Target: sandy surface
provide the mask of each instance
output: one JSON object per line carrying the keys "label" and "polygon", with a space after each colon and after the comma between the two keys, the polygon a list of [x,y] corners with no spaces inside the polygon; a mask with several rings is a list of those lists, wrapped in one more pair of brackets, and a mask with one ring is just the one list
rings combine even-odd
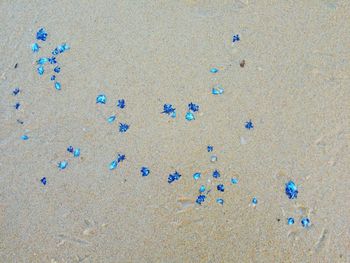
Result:
{"label": "sandy surface", "polygon": [[[248,1],[184,1],[2,1],[0,5],[0,153],[0,262],[349,262],[349,187],[349,125],[350,83],[349,79],[350,7],[348,1]],[[54,89],[49,68],[41,78],[37,73],[35,61],[66,41],[72,48],[59,56],[61,92]],[[49,35],[38,54],[33,54],[30,48],[39,27],[45,27]],[[299,186],[298,199],[289,200],[284,192],[284,184],[291,179]],[[192,123],[183,119],[190,101],[200,104],[200,111]],[[202,206],[195,205],[201,183],[212,189]],[[127,159],[115,171],[109,171],[108,166],[118,153],[125,153]],[[164,103],[172,103],[177,110],[177,119],[160,114]],[[81,148],[81,157],[75,159],[65,150],[69,144]],[[182,174],[181,179],[173,184],[167,184],[168,174],[176,170]],[[222,96],[212,96],[210,88],[220,83],[226,91]],[[212,144],[219,161],[212,163],[205,147]],[[106,93],[107,105],[97,105],[95,101],[99,93]],[[130,123],[130,129],[122,135],[118,130],[118,122]],[[139,170],[144,165],[152,169],[149,177],[141,177]],[[124,97],[127,105],[123,111],[116,107],[116,100]],[[299,222],[304,215],[310,218],[311,226],[306,229]],[[68,167],[61,171],[57,168],[57,161],[69,161]],[[109,125],[105,118],[117,113],[117,122]],[[217,181],[211,177],[213,169],[219,169],[222,175]],[[255,129],[246,130],[243,124],[251,118]],[[215,190],[218,181],[226,186],[224,194]],[[202,171],[202,180],[194,182],[192,173]],[[22,90],[16,97],[11,94],[17,85]],[[291,226],[287,225],[287,217],[294,217],[296,222]],[[210,67],[217,67],[220,71],[216,75],[209,72]],[[223,207],[214,201],[221,196],[225,201]],[[232,43],[233,34],[240,34],[240,41]],[[251,206],[252,197],[258,197],[258,206]],[[45,175],[48,184],[44,187],[39,181]],[[230,183],[232,176],[239,179],[237,186]],[[24,133],[30,137],[26,142],[19,139]],[[17,101],[22,104],[18,111],[13,106]],[[246,62],[244,69],[238,65],[243,58]]]}

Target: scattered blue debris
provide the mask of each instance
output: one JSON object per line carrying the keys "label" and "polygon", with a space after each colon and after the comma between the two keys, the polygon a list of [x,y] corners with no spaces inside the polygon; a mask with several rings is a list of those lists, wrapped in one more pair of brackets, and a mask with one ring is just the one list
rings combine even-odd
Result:
{"label": "scattered blue debris", "polygon": [[196,200],[196,203],[200,205],[205,201],[206,196],[204,195],[199,195]]}
{"label": "scattered blue debris", "polygon": [[46,185],[47,184],[47,180],[46,177],[44,177],[40,180],[43,185]]}
{"label": "scattered blue debris", "polygon": [[142,167],[140,171],[142,176],[148,176],[150,174],[150,170],[146,167]]}
{"label": "scattered blue debris", "polygon": [[256,199],[255,196],[252,200],[252,204],[255,205],[258,203],[257,197]]}
{"label": "scattered blue debris", "polygon": [[48,33],[47,35],[47,33],[45,29],[44,28],[40,28],[36,34],[36,39],[39,40],[46,41]]}
{"label": "scattered blue debris", "polygon": [[193,174],[193,178],[196,180],[200,179],[201,175],[202,174],[198,172]]}
{"label": "scattered blue debris", "polygon": [[238,184],[238,179],[236,178],[232,178],[231,181],[232,184]]}
{"label": "scattered blue debris", "polygon": [[54,72],[59,73],[61,70],[62,69],[58,66],[57,65],[54,69]]}
{"label": "scattered blue debris", "polygon": [[212,94],[215,95],[220,95],[224,93],[224,90],[221,85],[217,85],[213,87],[212,90]]}
{"label": "scattered blue debris", "polygon": [[103,94],[99,94],[101,95],[98,95],[96,99],[96,103],[102,104],[106,104],[106,96]]}
{"label": "scattered blue debris", "polygon": [[66,161],[62,161],[58,163],[58,168],[62,170],[66,168],[68,164],[68,162]]}
{"label": "scattered blue debris", "polygon": [[34,53],[39,51],[40,47],[37,43],[33,43],[31,46],[31,48]]}
{"label": "scattered blue debris", "polygon": [[55,74],[54,76],[53,74],[50,79],[52,81],[54,81],[56,78]]}
{"label": "scattered blue debris", "polygon": [[288,223],[288,225],[293,225],[295,221],[294,218],[291,217],[287,219],[289,220],[287,221]]}
{"label": "scattered blue debris", "polygon": [[175,181],[180,179],[181,176],[176,170],[173,174],[169,174],[168,178],[168,182],[169,184]]}
{"label": "scattered blue debris", "polygon": [[193,112],[195,112],[199,111],[199,105],[195,104],[191,102],[192,103],[188,104],[188,109]]}
{"label": "scattered blue debris", "polygon": [[110,123],[113,123],[115,121],[116,117],[117,116],[113,115],[111,116],[106,120]]}
{"label": "scattered blue debris", "polygon": [[67,147],[67,151],[71,153],[73,153],[74,149],[72,146],[68,146],[70,147]]}
{"label": "scattered blue debris", "polygon": [[38,65],[43,65],[49,61],[49,59],[45,57],[42,57],[38,59],[37,62]]}
{"label": "scattered blue debris", "polygon": [[224,200],[221,198],[217,198],[216,201],[218,204],[223,205],[224,204]]}
{"label": "scattered blue debris", "polygon": [[288,181],[290,182],[286,183],[285,188],[285,192],[289,199],[296,199],[298,194],[298,190],[297,187],[293,181]]}
{"label": "scattered blue debris", "polygon": [[223,192],[224,192],[224,185],[223,184],[219,184],[218,186],[217,184],[217,190]]}
{"label": "scattered blue debris", "polygon": [[16,110],[18,110],[20,106],[20,103],[18,101],[14,106]]}
{"label": "scattered blue debris", "polygon": [[80,155],[80,149],[78,148],[76,148],[73,153],[74,158],[75,157],[79,157]]}
{"label": "scattered blue debris", "polygon": [[37,69],[37,71],[39,75],[43,75],[44,71],[44,67],[43,66],[39,66]]}
{"label": "scattered blue debris", "polygon": [[22,135],[21,138],[23,140],[28,140],[30,138],[26,135]]}
{"label": "scattered blue debris", "polygon": [[195,120],[194,114],[191,112],[187,112],[185,116],[186,120],[189,121]]}
{"label": "scattered blue debris", "polygon": [[208,144],[207,149],[208,152],[212,152],[213,150],[213,146],[209,145]]}
{"label": "scattered blue debris", "polygon": [[119,99],[117,103],[117,107],[121,108],[121,109],[125,108],[125,100],[123,99]]}
{"label": "scattered blue debris", "polygon": [[119,132],[123,133],[127,131],[129,129],[129,125],[125,123],[120,123],[119,126]]}
{"label": "scattered blue debris", "polygon": [[61,53],[65,52],[65,51],[70,49],[69,44],[68,46],[65,42],[64,44],[62,44],[58,46],[52,51],[52,55],[56,56],[57,55]]}
{"label": "scattered blue debris", "polygon": [[206,189],[204,185],[200,185],[202,186],[199,188],[199,191],[200,193],[205,192]]}
{"label": "scattered blue debris", "polygon": [[216,68],[211,68],[210,71],[212,73],[217,73],[219,70]]}
{"label": "scattered blue debris", "polygon": [[176,109],[174,108],[173,107],[171,104],[164,104],[163,108],[163,112],[162,113],[170,115],[175,112]]}
{"label": "scattered blue debris", "polygon": [[59,82],[55,82],[55,86],[54,84],[56,90],[61,90],[61,84]]}
{"label": "scattered blue debris", "polygon": [[233,42],[239,41],[240,39],[239,35],[237,34],[238,35],[234,35],[232,41]]}
{"label": "scattered blue debris", "polygon": [[310,226],[310,222],[309,218],[305,218],[307,217],[303,218],[302,217],[301,223],[304,228],[305,226],[305,228]]}
{"label": "scattered blue debris", "polygon": [[57,58],[53,56],[50,58],[48,58],[49,63],[52,64],[56,64],[57,63],[56,59]]}
{"label": "scattered blue debris", "polygon": [[221,176],[218,170],[214,170],[213,175],[214,178],[219,178]]}
{"label": "scattered blue debris", "polygon": [[12,93],[15,97],[20,91],[20,89],[18,87],[14,89]]}
{"label": "scattered blue debris", "polygon": [[254,128],[254,126],[251,120],[247,121],[245,124],[245,128],[249,130]]}

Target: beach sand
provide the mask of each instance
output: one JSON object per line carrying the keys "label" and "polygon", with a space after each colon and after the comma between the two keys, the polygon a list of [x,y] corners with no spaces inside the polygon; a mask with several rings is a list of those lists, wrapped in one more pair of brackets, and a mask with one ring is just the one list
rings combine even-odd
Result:
{"label": "beach sand", "polygon": [[[350,50],[350,6],[348,1],[269,1],[265,0],[157,1],[13,1],[1,0],[0,5],[0,153],[0,262],[350,262],[349,159]],[[38,76],[36,60],[40,57],[48,56],[55,46],[67,42],[71,49],[57,57],[62,71],[57,75],[62,87],[58,92],[50,78],[53,69],[48,65],[43,76]],[[283,187],[292,179],[300,190],[297,199],[289,200]],[[187,106],[190,102],[197,103],[201,107],[194,121],[185,121]],[[195,203],[201,184],[211,190],[202,206]],[[111,172],[108,168],[118,153],[126,154],[126,160]],[[176,107],[177,118],[173,118],[161,113],[166,102]],[[35,40],[37,30],[42,27],[48,31],[48,39],[44,42]],[[81,148],[81,157],[75,158],[66,151],[69,145]],[[222,84],[225,93],[217,96],[211,95],[211,87]],[[176,171],[182,175],[180,180],[168,185],[168,175]],[[130,124],[130,129],[123,134],[118,131],[119,122]],[[142,177],[139,170],[145,165],[152,171],[148,177]],[[105,93],[107,104],[96,104],[96,96]],[[311,226],[305,229],[299,221],[304,217],[310,218]],[[68,160],[68,167],[62,171],[57,168],[57,162]],[[124,109],[117,108],[116,101],[122,98],[127,102]],[[41,47],[38,53],[33,53],[30,47],[36,41]],[[112,125],[105,120],[114,113],[118,117]],[[225,184],[225,193],[215,190],[218,183]],[[255,128],[247,130],[244,123],[251,119]],[[202,178],[195,182],[192,176],[196,172],[202,172]],[[215,180],[211,174],[217,168],[222,176]],[[11,94],[16,86],[22,91],[15,97]],[[289,217],[295,218],[295,225],[286,224]],[[214,152],[207,153],[207,145],[214,145]],[[216,204],[216,198],[224,198],[224,205]],[[39,181],[43,176],[48,180],[45,186]],[[231,178],[238,178],[238,185],[231,184]],[[257,197],[258,205],[250,204],[253,197]],[[20,140],[23,134],[29,135],[28,141]],[[238,34],[241,40],[233,42],[232,37]],[[212,67],[220,69],[216,74],[210,73]],[[213,154],[219,159],[215,162],[209,161]],[[18,111],[12,106],[17,102],[21,104]]]}

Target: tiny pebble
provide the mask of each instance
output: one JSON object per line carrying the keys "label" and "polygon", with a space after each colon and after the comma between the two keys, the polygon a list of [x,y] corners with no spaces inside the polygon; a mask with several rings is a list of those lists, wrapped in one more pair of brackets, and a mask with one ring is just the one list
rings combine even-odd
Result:
{"label": "tiny pebble", "polygon": [[35,43],[31,45],[31,48],[34,53],[39,51],[40,47],[37,43]]}
{"label": "tiny pebble", "polygon": [[219,178],[221,176],[218,170],[214,170],[213,175],[214,178]]}
{"label": "tiny pebble", "polygon": [[127,131],[129,129],[129,125],[125,123],[120,123],[119,126],[119,132],[123,133]]}
{"label": "tiny pebble", "polygon": [[20,91],[20,89],[19,88],[15,88],[12,93],[15,97]]}
{"label": "tiny pebble", "polygon": [[176,170],[173,174],[169,174],[168,178],[168,182],[169,184],[175,181],[180,179],[181,175],[182,174],[179,174]]}
{"label": "tiny pebble", "polygon": [[193,174],[193,178],[196,180],[200,179],[201,175],[202,174],[198,172]]}
{"label": "tiny pebble", "polygon": [[58,66],[57,65],[54,69],[54,72],[59,73],[61,70],[62,69]]}
{"label": "tiny pebble", "polygon": [[245,128],[249,130],[254,128],[254,126],[251,120],[247,121],[245,124]]}
{"label": "tiny pebble", "polygon": [[61,84],[59,82],[55,82],[55,89],[57,90],[61,90]]}
{"label": "tiny pebble", "polygon": [[125,108],[125,100],[123,99],[119,99],[117,103],[117,107],[121,108],[121,109]]}
{"label": "tiny pebble", "polygon": [[174,112],[175,112],[175,108],[172,108],[174,107],[170,104],[164,104],[163,108],[163,112],[162,113],[170,115],[171,114]]}
{"label": "tiny pebble", "polygon": [[191,111],[195,112],[199,111],[199,105],[195,104],[191,102],[192,103],[188,104],[188,109]]}
{"label": "tiny pebble", "polygon": [[217,203],[223,205],[224,204],[224,200],[221,198],[217,198],[216,201]]}
{"label": "tiny pebble", "polygon": [[47,33],[45,29],[44,28],[40,28],[36,34],[36,39],[39,40],[46,41],[48,33],[47,35]]}
{"label": "tiny pebble", "polygon": [[44,177],[40,180],[43,185],[46,185],[47,181],[46,177]]}
{"label": "tiny pebble", "polygon": [[44,71],[44,67],[43,66],[39,66],[37,69],[37,71],[39,75],[43,75]]}
{"label": "tiny pebble", "polygon": [[238,179],[236,178],[232,178],[231,181],[232,184],[237,184],[238,183]]}
{"label": "tiny pebble", "polygon": [[210,160],[212,161],[210,162],[216,162],[217,160],[217,156],[216,155],[212,155]]}
{"label": "tiny pebble", "polygon": [[98,95],[96,99],[96,103],[102,104],[106,104],[106,96],[103,94],[99,94],[101,95]]}
{"label": "tiny pebble", "polygon": [[212,94],[215,95],[220,95],[224,93],[224,90],[221,85],[217,85],[213,87],[212,90]]}
{"label": "tiny pebble", "polygon": [[257,197],[256,199],[255,196],[252,200],[252,204],[255,205],[258,203]]}
{"label": "tiny pebble", "polygon": [[232,42],[235,42],[240,40],[240,38],[238,34],[236,35],[234,35],[232,39]]}
{"label": "tiny pebble", "polygon": [[142,167],[140,171],[142,176],[148,176],[150,172],[150,170],[146,167]]}
{"label": "tiny pebble", "polygon": [[205,201],[206,196],[204,195],[199,195],[196,200],[196,203],[200,205]]}
{"label": "tiny pebble", "polygon": [[219,184],[218,186],[217,184],[217,190],[223,192],[224,192],[224,185],[223,184]]}
{"label": "tiny pebble", "polygon": [[187,112],[185,117],[187,121],[191,121],[195,119],[194,114],[191,112]]}
{"label": "tiny pebble", "polygon": [[213,150],[213,146],[209,145],[208,144],[207,149],[208,152],[212,152]]}
{"label": "tiny pebble", "polygon": [[304,228],[305,226],[305,228],[310,226],[310,220],[307,218],[302,218],[301,223]]}
{"label": "tiny pebble", "polygon": [[53,74],[50,79],[52,81],[54,81],[56,78],[55,74],[54,76]]}
{"label": "tiny pebble", "polygon": [[212,73],[217,73],[219,70],[216,68],[211,68],[210,71]]}
{"label": "tiny pebble", "polygon": [[202,186],[199,188],[199,191],[200,193],[205,192],[206,189],[204,185],[200,185]]}
{"label": "tiny pebble", "polygon": [[16,110],[18,110],[20,106],[20,103],[18,101],[14,106]]}
{"label": "tiny pebble", "polygon": [[113,123],[115,121],[116,117],[117,116],[113,115],[111,116],[106,120],[110,123]]}
{"label": "tiny pebble", "polygon": [[73,153],[74,149],[72,146],[68,146],[70,147],[67,147],[67,151],[71,153]]}
{"label": "tiny pebble", "polygon": [[58,168],[63,170],[64,169],[67,167],[68,163],[69,162],[63,161],[62,161],[58,163]]}
{"label": "tiny pebble", "polygon": [[293,225],[295,221],[294,222],[294,218],[288,218],[288,225]]}
{"label": "tiny pebble", "polygon": [[73,153],[74,158],[75,157],[79,157],[80,155],[80,149],[78,148],[76,148]]}
{"label": "tiny pebble", "polygon": [[26,135],[22,135],[21,138],[23,140],[28,140],[30,138]]}
{"label": "tiny pebble", "polygon": [[285,192],[289,199],[296,199],[298,194],[298,190],[297,187],[293,181],[290,181],[286,183],[285,188]]}

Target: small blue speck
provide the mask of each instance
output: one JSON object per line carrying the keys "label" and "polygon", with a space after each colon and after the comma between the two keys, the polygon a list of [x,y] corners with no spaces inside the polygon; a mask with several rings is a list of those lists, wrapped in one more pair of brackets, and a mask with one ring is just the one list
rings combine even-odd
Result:
{"label": "small blue speck", "polygon": [[115,115],[111,116],[106,120],[110,123],[113,123],[115,121],[116,117]]}
{"label": "small blue speck", "polygon": [[187,121],[191,121],[195,119],[194,114],[191,112],[187,112],[185,117]]}
{"label": "small blue speck", "polygon": [[43,75],[44,71],[44,67],[43,66],[39,66],[37,69],[37,71],[39,75]]}
{"label": "small blue speck", "polygon": [[206,189],[204,185],[200,185],[202,186],[199,188],[199,191],[200,193],[205,192]]}
{"label": "small blue speck", "polygon": [[117,161],[118,163],[124,161],[126,158],[127,157],[123,154],[118,154]]}
{"label": "small blue speck", "polygon": [[62,161],[58,163],[58,168],[62,170],[66,168],[68,164],[68,162],[64,161]]}
{"label": "small blue speck", "polygon": [[195,112],[199,111],[199,105],[195,104],[191,102],[192,103],[188,104],[188,109],[191,111]]}
{"label": "small blue speck", "polygon": [[201,175],[202,174],[198,172],[193,174],[193,178],[196,180],[200,179]]}
{"label": "small blue speck", "polygon": [[218,186],[217,184],[217,190],[223,192],[224,192],[224,185],[223,184],[219,184]]}
{"label": "small blue speck", "polygon": [[110,171],[111,170],[114,170],[118,165],[118,161],[116,160],[115,160],[111,162],[109,166]]}
{"label": "small blue speck", "polygon": [[288,222],[287,220],[288,224],[289,225],[293,225],[295,221],[294,222],[294,218],[288,218]]}
{"label": "small blue speck", "polygon": [[307,218],[302,218],[301,223],[304,228],[305,226],[305,228],[310,226],[310,220]]}
{"label": "small blue speck", "polygon": [[73,153],[74,157],[79,157],[80,155],[80,149],[78,148],[76,148]]}
{"label": "small blue speck", "polygon": [[47,180],[46,177],[44,177],[40,180],[43,185],[46,185],[47,184]]}
{"label": "small blue speck", "polygon": [[289,199],[296,199],[298,194],[298,190],[297,187],[293,181],[290,181],[286,183],[285,188],[285,192]]}
{"label": "small blue speck", "polygon": [[148,176],[150,172],[150,170],[146,167],[142,167],[140,171],[142,176]]}
{"label": "small blue speck", "polygon": [[196,203],[200,205],[205,201],[206,196],[204,195],[199,195],[196,200]]}
{"label": "small blue speck", "polygon": [[18,101],[14,106],[16,110],[18,110],[20,106],[20,103]]}
{"label": "small blue speck", "polygon": [[213,175],[214,178],[219,178],[220,176],[220,174],[218,170],[214,170]]}
{"label": "small blue speck", "polygon": [[213,150],[213,146],[209,145],[208,144],[207,149],[208,152],[212,152]]}
{"label": "small blue speck", "polygon": [[106,104],[106,96],[103,94],[99,94],[101,95],[98,95],[96,99],[96,103],[102,104]]}
{"label": "small blue speck", "polygon": [[21,138],[23,140],[28,140],[30,138],[26,135],[22,135]]}
{"label": "small blue speck", "polygon": [[236,178],[232,178],[231,181],[232,184],[237,184],[238,183],[238,179]]}
{"label": "small blue speck", "polygon": [[67,151],[71,153],[73,153],[74,149],[72,146],[68,146],[70,147],[67,147]]}
{"label": "small blue speck", "polygon": [[55,89],[57,90],[61,90],[61,84],[59,82],[55,82]]}
{"label": "small blue speck", "polygon": [[218,204],[223,205],[224,204],[224,200],[221,198],[217,198],[216,201]]}
{"label": "small blue speck", "polygon": [[212,94],[215,95],[220,95],[224,93],[224,90],[221,85],[216,85],[216,86],[212,88]]}
{"label": "small blue speck", "polygon": [[52,51],[52,55],[56,56],[57,54],[58,56],[59,52],[58,48],[56,48]]}
{"label": "small blue speck", "polygon": [[31,45],[31,48],[34,53],[39,51],[40,47],[37,43],[35,43]]}
{"label": "small blue speck", "polygon": [[168,178],[168,182],[169,184],[175,181],[180,179],[181,175],[182,174],[179,174],[176,170],[173,174],[169,174]]}
{"label": "small blue speck", "polygon": [[173,111],[170,115],[171,118],[176,118],[176,111]]}
{"label": "small blue speck", "polygon": [[56,64],[57,63],[56,59],[57,58],[53,56],[50,58],[48,58],[49,63],[52,64]]}
{"label": "small blue speck", "polygon": [[232,42],[235,42],[240,40],[240,38],[238,34],[236,35],[234,35],[232,39]]}
{"label": "small blue speck", "polygon": [[125,108],[125,100],[123,99],[119,99],[117,103],[117,107],[121,108],[121,109]]}
{"label": "small blue speck", "polygon": [[41,57],[43,58],[39,58],[37,61],[38,66],[39,65],[43,65],[49,61],[48,58],[44,57]]}
{"label": "small blue speck", "polygon": [[15,97],[20,91],[20,89],[19,88],[15,88],[12,93]]}
{"label": "small blue speck", "polygon": [[247,121],[245,124],[245,128],[249,130],[254,128],[254,126],[251,120]]}
{"label": "small blue speck", "polygon": [[258,203],[257,197],[256,199],[255,196],[252,200],[252,204],[255,205]]}
{"label": "small blue speck", "polygon": [[57,65],[54,69],[54,72],[59,73],[61,70],[62,69],[58,66]]}
{"label": "small blue speck", "polygon": [[174,112],[175,112],[175,108],[173,108],[171,104],[164,104],[163,108],[163,112],[162,113],[170,115],[171,114]]}
{"label": "small blue speck", "polygon": [[129,129],[129,125],[125,123],[120,123],[119,126],[119,132],[123,133],[127,131]]}
{"label": "small blue speck", "polygon": [[217,73],[219,70],[216,68],[211,68],[210,71],[212,73]]}
{"label": "small blue speck", "polygon": [[46,41],[48,33],[47,35],[47,33],[45,29],[44,28],[40,28],[36,34],[36,39],[39,40]]}
{"label": "small blue speck", "polygon": [[52,81],[54,81],[56,78],[55,74],[54,76],[53,74],[50,79]]}

